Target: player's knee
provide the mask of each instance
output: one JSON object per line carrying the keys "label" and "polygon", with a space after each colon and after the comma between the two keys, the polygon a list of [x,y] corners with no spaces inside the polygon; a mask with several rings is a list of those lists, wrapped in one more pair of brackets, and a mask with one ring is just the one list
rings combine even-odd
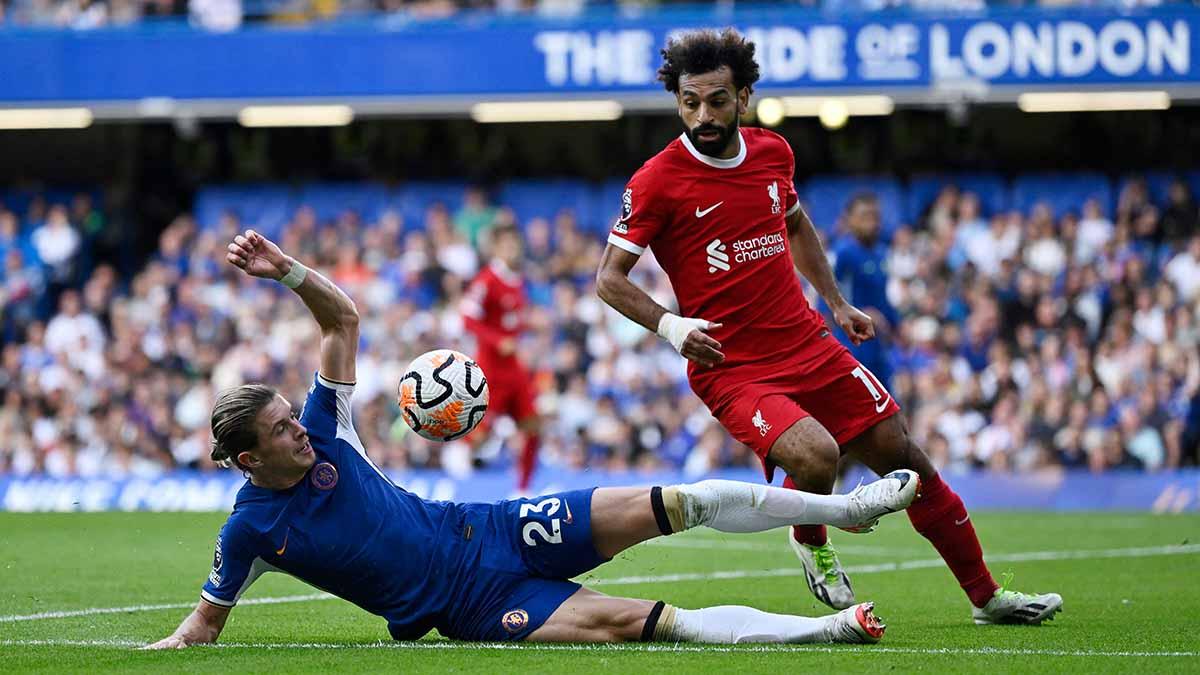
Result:
{"label": "player's knee", "polygon": [[771,452],[771,459],[791,475],[832,476],[836,474],[840,453],[839,446],[833,438],[828,433],[807,438],[801,443],[788,444],[775,447]]}
{"label": "player's knee", "polygon": [[821,473],[836,473],[840,455],[840,450],[838,444],[832,437],[827,434],[824,438],[814,441],[809,449],[810,461],[816,466],[820,467]]}

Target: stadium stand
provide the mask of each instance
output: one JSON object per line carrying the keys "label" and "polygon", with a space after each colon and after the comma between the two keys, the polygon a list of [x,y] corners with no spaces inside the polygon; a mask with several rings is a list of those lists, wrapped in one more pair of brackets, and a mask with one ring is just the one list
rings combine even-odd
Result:
{"label": "stadium stand", "polygon": [[[468,468],[466,447],[425,443],[399,422],[391,391],[409,357],[429,348],[451,346],[470,351],[456,307],[463,287],[477,268],[493,222],[515,219],[527,233],[532,329],[520,347],[538,372],[539,404],[550,420],[542,461],[554,465],[611,468],[674,466],[696,475],[716,466],[753,466],[754,455],[728,438],[686,386],[683,361],[656,338],[602,306],[591,285],[607,226],[619,202],[620,184],[543,179],[482,190],[460,183],[253,185],[204,187],[196,196],[194,214],[181,214],[160,236],[157,255],[132,276],[122,275],[93,243],[104,217],[87,192],[4,193],[0,215],[2,347],[0,351],[0,473],[96,476],[154,475],[175,466],[208,469],[208,414],[215,390],[253,379],[277,380],[294,400],[302,399],[315,352],[315,332],[296,303],[271,302],[280,290],[236,276],[218,262],[226,240],[246,226],[280,237],[283,246],[326,270],[357,299],[364,316],[358,427],[367,447],[385,467]],[[918,176],[907,182],[817,176],[799,189],[831,245],[840,237],[839,212],[849,197],[863,190],[877,193],[891,238],[888,296],[904,318],[893,340],[894,392],[907,410],[916,436],[946,470],[1037,471],[1068,467],[1153,470],[1196,463],[1200,407],[1200,320],[1200,214],[1193,196],[1198,174],[1145,176],[1025,175],[1008,182],[996,175]],[[649,259],[635,270],[636,281],[661,300],[672,297],[668,280]]]}

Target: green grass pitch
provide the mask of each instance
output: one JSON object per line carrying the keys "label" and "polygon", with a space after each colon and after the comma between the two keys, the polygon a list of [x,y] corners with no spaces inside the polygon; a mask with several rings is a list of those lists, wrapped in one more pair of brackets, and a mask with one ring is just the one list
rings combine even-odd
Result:
{"label": "green grass pitch", "polygon": [[[1061,592],[1065,611],[1045,627],[973,626],[966,600],[930,546],[911,530],[903,515],[889,517],[874,535],[834,534],[861,600],[872,599],[889,626],[884,642],[874,646],[553,646],[475,646],[430,636],[417,643],[390,643],[383,621],[339,600],[314,597],[316,591],[289,577],[268,574],[253,587],[232,614],[219,646],[164,653],[139,652],[132,648],[169,634],[195,602],[210,565],[212,544],[223,514],[0,514],[0,672],[138,671],[253,672],[378,672],[597,673],[925,671],[955,673],[1038,672],[1200,672],[1200,515],[1023,513],[975,514],[974,519],[995,574],[1014,572],[1014,588]],[[580,581],[608,593],[663,600],[686,608],[719,604],[748,604],[774,612],[825,614],[806,589],[781,531],[743,537],[704,530],[653,542],[629,551]]]}

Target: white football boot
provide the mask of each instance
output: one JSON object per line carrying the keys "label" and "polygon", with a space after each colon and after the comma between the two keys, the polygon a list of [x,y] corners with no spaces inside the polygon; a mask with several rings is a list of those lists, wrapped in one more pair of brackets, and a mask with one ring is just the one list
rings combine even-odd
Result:
{"label": "white football boot", "polygon": [[846,496],[849,498],[851,519],[859,523],[852,526],[839,528],[852,533],[870,533],[877,527],[880,518],[884,515],[906,509],[919,494],[921,484],[916,472],[909,470],[898,470],[889,473],[877,480],[857,487]]}
{"label": "white football boot", "polygon": [[886,626],[882,619],[874,614],[874,602],[867,602],[850,607],[828,617],[829,621],[827,628],[828,641],[834,643],[878,643],[883,636]]}
{"label": "white football boot", "polygon": [[1015,624],[1038,625],[1045,621],[1053,620],[1055,614],[1061,611],[1063,602],[1061,596],[1055,593],[1039,594],[1029,594],[1008,590],[1007,586],[1013,575],[1005,574],[1003,584],[983,608],[973,608],[973,618],[976,625],[1001,624]]}

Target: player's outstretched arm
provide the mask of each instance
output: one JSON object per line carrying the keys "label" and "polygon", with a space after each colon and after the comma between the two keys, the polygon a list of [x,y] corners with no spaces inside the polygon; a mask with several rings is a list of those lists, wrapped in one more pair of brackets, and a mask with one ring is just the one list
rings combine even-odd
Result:
{"label": "player's outstretched arm", "polygon": [[179,626],[172,635],[168,637],[146,646],[142,649],[180,649],[197,644],[208,644],[215,643],[225,624],[231,608],[223,607],[201,600],[193,611]]}
{"label": "player's outstretched arm", "polygon": [[669,341],[676,350],[686,358],[706,367],[711,367],[725,360],[720,343],[703,331],[722,326],[703,319],[677,316],[660,305],[627,277],[639,257],[609,243],[604,252],[596,277],[597,293],[602,300],[625,316]]}
{"label": "player's outstretched arm", "polygon": [[277,245],[253,230],[246,230],[243,234],[237,235],[227,248],[226,260],[251,276],[279,281],[293,290],[306,305],[321,328],[322,336],[319,374],[330,380],[349,383],[355,382],[355,365],[358,342],[359,316],[354,302],[336,285],[317,271],[309,269],[283,252]]}
{"label": "player's outstretched arm", "polygon": [[791,253],[795,266],[814,287],[831,309],[835,320],[856,345],[875,336],[875,331],[871,317],[849,304],[841,293],[816,230],[804,209],[800,207],[786,219]]}

